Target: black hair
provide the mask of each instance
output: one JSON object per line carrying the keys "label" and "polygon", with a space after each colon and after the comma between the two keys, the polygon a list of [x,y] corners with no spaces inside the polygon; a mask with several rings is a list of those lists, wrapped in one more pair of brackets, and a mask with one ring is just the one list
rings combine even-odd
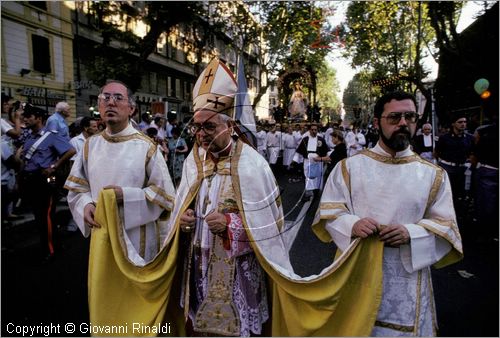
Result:
{"label": "black hair", "polygon": [[84,128],[88,128],[90,125],[91,121],[96,121],[95,119],[91,117],[86,116],[82,118],[80,122],[79,127],[83,130]]}
{"label": "black hair", "polygon": [[151,138],[153,138],[157,136],[158,132],[158,130],[156,128],[152,127],[146,129],[146,134]]}
{"label": "black hair", "polygon": [[400,101],[406,100],[408,99],[412,100],[415,105],[417,108],[417,104],[416,99],[414,95],[410,93],[402,91],[394,91],[385,94],[377,100],[377,101],[374,108],[374,117],[376,118],[380,118],[383,112],[385,103],[388,103],[393,100]]}
{"label": "black hair", "polygon": [[1,97],[1,102],[3,103],[8,101],[12,99],[13,98],[9,95],[2,92]]}
{"label": "black hair", "polygon": [[149,114],[147,113],[142,113],[141,118],[144,122],[145,121],[148,119],[149,119]]}
{"label": "black hair", "polygon": [[135,99],[133,95],[134,94],[130,87],[123,82],[118,80],[110,79],[108,79],[104,85],[100,88],[99,93],[102,93],[105,86],[109,85],[107,84],[115,83],[123,85],[126,88],[127,92],[128,100],[129,104],[135,108],[136,107],[136,103]]}
{"label": "black hair", "polygon": [[172,127],[171,133],[172,135],[175,134],[180,136],[181,135],[181,131],[180,128],[174,127],[173,129]]}
{"label": "black hair", "polygon": [[41,117],[43,121],[44,120],[48,117],[48,113],[44,109],[37,107],[36,107],[31,104],[27,103],[24,107],[23,115],[26,116],[30,116]]}

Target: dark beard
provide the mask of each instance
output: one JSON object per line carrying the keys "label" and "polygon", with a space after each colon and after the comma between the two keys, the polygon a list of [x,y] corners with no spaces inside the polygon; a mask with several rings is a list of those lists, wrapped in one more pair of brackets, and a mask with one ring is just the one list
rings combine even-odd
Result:
{"label": "dark beard", "polygon": [[401,127],[400,129],[392,133],[391,137],[387,138],[381,130],[380,136],[385,145],[391,149],[397,152],[401,151],[405,149],[409,146],[411,137],[411,133],[408,127]]}

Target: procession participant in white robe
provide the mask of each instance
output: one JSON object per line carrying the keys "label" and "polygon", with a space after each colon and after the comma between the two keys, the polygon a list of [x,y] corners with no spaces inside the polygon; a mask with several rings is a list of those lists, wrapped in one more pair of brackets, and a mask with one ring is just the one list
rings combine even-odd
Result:
{"label": "procession participant in white robe", "polygon": [[[251,147],[243,142],[240,137],[233,139],[233,99],[238,89],[233,75],[227,67],[217,59],[213,59],[198,79],[193,90],[194,104],[194,113],[191,131],[196,137],[196,144],[186,160],[172,218],[175,225],[188,235],[189,244],[186,255],[181,304],[184,309],[188,328],[191,324],[195,334],[209,334],[239,336],[262,335],[262,325],[268,320],[271,310],[268,306],[268,291],[265,281],[265,274],[254,252],[253,238],[269,238],[279,244],[276,248],[285,258],[281,264],[291,270],[285,247],[280,238],[278,227],[284,223],[276,181],[266,161]],[[218,312],[220,316],[214,316],[213,312]]]}
{"label": "procession participant in white robe", "polygon": [[292,127],[288,125],[287,129],[287,133],[283,134],[283,166],[287,169],[289,169],[293,159],[296,149],[295,143],[295,139],[292,132]]}
{"label": "procession participant in white robe", "polygon": [[318,191],[322,188],[323,180],[324,167],[320,157],[325,157],[328,151],[325,139],[317,135],[318,129],[318,125],[312,125],[309,129],[309,136],[304,138],[297,149],[297,153],[301,154],[304,158],[305,193],[305,198],[309,198],[313,196],[313,191]]}
{"label": "procession participant in white robe", "polygon": [[[303,131],[300,125],[298,124],[296,124],[295,129],[293,133],[294,138],[295,142],[295,148],[296,150],[300,143],[303,138]],[[304,163],[303,162],[303,157],[299,153],[295,152],[293,159],[293,162],[295,162],[298,164]]]}
{"label": "procession participant in white robe", "polygon": [[[138,275],[130,275],[122,271],[136,268],[143,271],[151,268],[151,263],[161,250],[161,244],[173,236],[172,227],[169,226],[168,217],[173,205],[175,191],[166,164],[156,144],[142,133],[133,128],[129,121],[135,109],[135,103],[131,91],[122,82],[111,80],[101,90],[98,101],[100,115],[106,124],[106,128],[102,133],[89,137],[74,164],[64,187],[69,190],[67,200],[74,219],[85,238],[92,233],[89,263],[89,300],[90,320],[95,325],[131,325],[134,319],[140,319],[134,311],[141,312],[138,302],[145,302],[152,308],[151,302],[143,300],[142,295],[147,291],[144,284],[148,276],[145,272],[140,273],[139,289],[131,287]],[[97,203],[100,193],[108,189],[114,190],[119,211],[118,223],[112,227],[117,229],[117,237],[113,237],[109,228],[101,226],[94,217],[97,207],[102,207]],[[146,324],[152,323],[154,318],[144,318]],[[160,304],[158,312],[165,311],[164,304]],[[118,248],[112,243],[119,243]],[[162,320],[162,314],[157,316]]]}
{"label": "procession participant in white robe", "polygon": [[276,125],[272,125],[266,136],[266,145],[268,157],[268,160],[269,164],[276,164],[279,156],[279,153],[281,149],[281,139],[282,139],[280,131],[277,131],[277,129]]}
{"label": "procession participant in white robe", "polygon": [[267,133],[263,128],[262,126],[258,125],[257,126],[257,132],[256,136],[257,142],[257,150],[265,159],[266,157],[266,145]]}
{"label": "procession participant in white robe", "polygon": [[415,132],[417,116],[415,96],[402,92],[392,92],[381,97],[375,106],[374,123],[380,132],[379,142],[374,148],[342,161],[335,168],[326,183],[318,214],[324,222],[315,221],[314,230],[323,241],[334,241],[340,251],[344,251],[355,240],[376,236],[384,243],[382,269],[383,275],[382,297],[371,336],[435,336],[437,327],[431,279],[430,266],[443,266],[462,257],[461,237],[457,226],[448,176],[444,170],[424,160],[410,150],[410,138]]}
{"label": "procession participant in white robe", "polygon": [[335,146],[332,142],[332,138],[331,136],[334,130],[332,126],[328,126],[328,127],[324,134],[324,137],[326,141],[327,145],[329,149],[330,150],[334,148]]}
{"label": "procession participant in white robe", "polygon": [[277,164],[281,149],[282,149],[282,132],[277,130],[277,127],[274,123],[269,131],[266,136],[266,145],[268,158],[268,162],[270,165],[275,175],[277,171]]}
{"label": "procession participant in white robe", "polygon": [[348,155],[349,157],[354,155],[361,151],[364,147],[366,143],[366,140],[364,136],[359,130],[356,126],[353,130],[348,132],[345,137],[345,142],[347,147]]}

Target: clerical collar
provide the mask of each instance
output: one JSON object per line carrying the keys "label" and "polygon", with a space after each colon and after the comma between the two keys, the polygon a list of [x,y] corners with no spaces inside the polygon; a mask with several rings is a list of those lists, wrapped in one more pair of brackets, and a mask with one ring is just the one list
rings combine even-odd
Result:
{"label": "clerical collar", "polygon": [[[387,152],[380,146],[379,141],[376,145],[376,146],[371,149],[375,153],[389,157],[394,157],[389,153]],[[397,152],[394,158],[399,158],[413,155],[413,153],[410,146],[407,147],[407,148],[401,151]]]}
{"label": "clerical collar", "polygon": [[124,136],[135,133],[136,131],[136,129],[129,123],[127,127],[119,132],[113,134],[106,128],[104,132],[108,135],[112,137],[123,136]]}
{"label": "clerical collar", "polygon": [[217,159],[221,157],[226,156],[230,153],[231,147],[233,143],[233,141],[231,138],[230,141],[225,148],[217,152],[209,152],[211,156],[215,159]]}

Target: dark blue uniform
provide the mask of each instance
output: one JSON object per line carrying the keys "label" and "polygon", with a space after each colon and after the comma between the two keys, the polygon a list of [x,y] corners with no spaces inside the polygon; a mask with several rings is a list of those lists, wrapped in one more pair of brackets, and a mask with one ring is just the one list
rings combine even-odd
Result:
{"label": "dark blue uniform", "polygon": [[[55,250],[54,246],[56,233],[55,225],[53,222],[55,214],[56,192],[54,179],[44,175],[43,170],[50,167],[53,164],[65,153],[73,148],[69,141],[59,135],[47,131],[44,129],[35,134],[30,134],[27,138],[24,145],[22,157],[25,161],[25,165],[22,173],[23,181],[22,185],[25,201],[32,207],[34,215],[39,231],[43,256],[53,255]],[[26,159],[25,156],[36,141],[41,138],[44,133],[50,133],[38,146],[30,159]]]}
{"label": "dark blue uniform", "polygon": [[452,191],[456,211],[463,209],[457,201],[461,201],[465,196],[465,172],[466,168],[464,165],[471,154],[474,142],[474,139],[472,135],[465,133],[461,135],[457,135],[451,132],[444,135],[440,136],[436,144],[436,154],[439,159],[438,163],[448,174]]}
{"label": "dark blue uniform", "polygon": [[479,127],[476,131],[478,135],[479,139],[474,148],[474,154],[477,158],[478,164],[475,174],[475,209],[477,222],[489,237],[498,239],[498,232],[499,216],[498,212],[499,202],[499,196],[498,192],[499,184],[499,128],[497,122],[491,124]]}

